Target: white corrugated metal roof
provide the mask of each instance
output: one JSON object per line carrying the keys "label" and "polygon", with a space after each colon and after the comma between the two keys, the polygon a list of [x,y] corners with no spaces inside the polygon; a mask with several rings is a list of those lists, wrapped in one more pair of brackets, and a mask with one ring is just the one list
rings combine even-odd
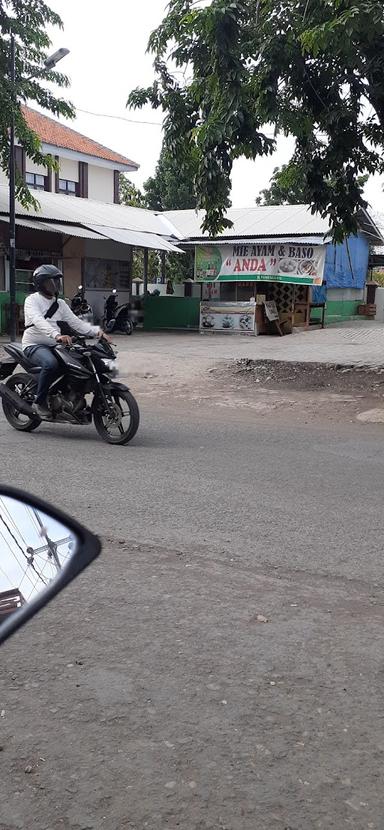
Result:
{"label": "white corrugated metal roof", "polygon": [[[15,221],[17,226],[47,232],[63,234],[70,236],[74,236],[82,238],[95,239],[102,239],[105,238],[101,235],[85,228],[68,224],[62,225],[57,223],[53,224],[49,224],[42,221],[35,220],[25,217],[16,217]],[[0,221],[9,224],[9,216],[0,216]]]}
{"label": "white corrugated metal roof", "polygon": [[[37,212],[23,208],[18,202],[17,213],[20,220],[25,216],[33,220],[61,223],[63,229],[66,222],[75,227],[76,224],[91,228],[93,232],[103,234],[103,228],[117,229],[137,232],[142,235],[148,234],[157,235],[160,239],[175,242],[193,240],[203,241],[210,238],[201,232],[203,213],[192,210],[180,211],[168,211],[162,214],[140,208],[111,204],[59,194],[55,194],[38,191],[35,195],[41,206]],[[258,206],[246,209],[229,209],[227,216],[233,223],[232,227],[225,230],[216,240],[221,241],[245,238],[307,238],[314,237],[323,238],[330,230],[329,221],[318,214],[312,214],[308,205],[284,205],[282,206]],[[374,222],[366,211],[361,211],[359,219],[361,229],[373,244],[384,244],[381,234]],[[0,213],[8,213],[8,185],[0,185]],[[145,245],[145,238],[141,244],[145,247],[155,247],[151,244]],[[168,250],[159,244],[156,248]],[[60,231],[65,234],[65,228]]]}
{"label": "white corrugated metal roof", "polygon": [[[280,206],[258,206],[246,209],[228,209],[227,218],[233,222],[233,227],[224,230],[220,236],[224,238],[245,237],[261,237],[299,235],[325,235],[330,229],[329,222],[318,214],[312,214],[309,207],[305,205],[284,205]],[[167,211],[162,215],[178,230],[178,237],[194,239],[209,238],[208,234],[203,234],[201,227],[204,215],[203,211],[186,210],[182,211]]]}
{"label": "white corrugated metal roof", "polygon": [[165,239],[156,234],[149,233],[98,225],[86,225],[93,230],[96,230],[105,237],[120,243],[130,245],[136,247],[141,247],[171,252],[184,253]]}
{"label": "white corrugated metal roof", "polygon": [[[31,220],[26,218],[22,218],[16,217],[15,222],[17,226],[29,228],[35,230],[47,231],[47,227],[43,223],[36,220]],[[0,221],[9,224],[9,215],[0,216]]]}
{"label": "white corrugated metal roof", "polygon": [[[24,208],[18,203],[16,210],[19,215],[26,215],[33,219],[54,220],[61,222],[77,223],[87,225],[100,225],[158,234],[167,238],[170,234],[159,217],[153,212],[147,210],[121,205],[111,204],[59,194],[54,194],[43,191],[39,191],[33,194],[41,205],[38,212]],[[8,185],[0,185],[0,212],[8,212]]]}
{"label": "white corrugated metal roof", "polygon": [[65,235],[91,239],[103,239],[103,236],[98,233],[92,231],[87,228],[68,224],[50,223],[39,223],[43,225],[45,230],[49,229],[52,232],[57,232]]}
{"label": "white corrugated metal roof", "polygon": [[[330,224],[328,219],[323,219],[318,213],[312,214],[309,205],[283,205],[279,206],[257,206],[246,209],[228,209],[227,216],[233,223],[232,227],[226,229],[216,238],[218,242],[228,239],[232,241],[236,238],[252,238],[273,237],[277,238],[302,237],[300,238],[315,236],[324,238],[330,230]],[[209,235],[202,232],[201,227],[204,215],[203,211],[187,210],[183,211],[168,211],[161,215],[165,227],[175,226],[176,232],[176,239],[181,240],[197,240],[202,241],[209,239]],[[384,241],[381,231],[377,224],[367,211],[363,209],[359,212],[358,220],[360,230],[366,235],[370,242],[383,245]]]}

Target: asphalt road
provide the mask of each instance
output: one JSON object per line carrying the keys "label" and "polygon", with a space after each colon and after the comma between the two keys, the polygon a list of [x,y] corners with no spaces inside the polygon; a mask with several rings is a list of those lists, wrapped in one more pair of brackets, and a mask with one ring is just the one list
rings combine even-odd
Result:
{"label": "asphalt road", "polygon": [[7,795],[0,808],[0,829],[79,830],[106,828],[113,830],[306,830],[350,827],[356,830],[383,829],[382,765],[384,761],[382,487],[384,468],[383,427],[355,424],[300,425],[248,412],[163,399],[144,399],[142,425],[133,445],[121,449],[104,445],[93,430],[45,426],[32,435],[18,435],[0,418],[2,480],[28,488],[64,508],[105,538],[103,557],[50,607],[2,648],[0,744],[0,777]]}

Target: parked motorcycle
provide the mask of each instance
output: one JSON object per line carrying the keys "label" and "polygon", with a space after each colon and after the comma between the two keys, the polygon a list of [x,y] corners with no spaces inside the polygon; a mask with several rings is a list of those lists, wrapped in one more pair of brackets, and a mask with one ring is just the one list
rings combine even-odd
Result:
{"label": "parked motorcycle", "polygon": [[83,287],[80,285],[77,292],[72,299],[71,304],[71,310],[78,318],[90,323],[93,324],[94,317],[93,310],[91,306],[86,299],[83,291]]}
{"label": "parked motorcycle", "polygon": [[117,332],[121,332],[128,335],[131,335],[133,331],[133,324],[131,318],[131,304],[128,302],[119,306],[117,290],[113,289],[111,293],[106,299],[104,309],[103,328],[108,333]]}
{"label": "parked motorcycle", "polygon": [[[118,445],[127,444],[136,434],[139,424],[139,409],[135,398],[127,387],[112,380],[117,376],[116,353],[110,344],[103,338],[96,342],[86,343],[85,338],[77,337],[69,348],[58,344],[53,350],[58,360],[61,373],[51,385],[48,395],[48,405],[51,415],[49,423],[69,423],[75,425],[85,425],[93,422],[98,433],[105,442]],[[40,426],[41,420],[32,409],[37,389],[37,375],[40,369],[30,362],[19,345],[11,344],[3,346],[12,360],[0,362],[0,379],[7,379],[5,383],[0,383],[0,392],[4,414],[11,426],[19,431],[30,432]],[[92,404],[87,404],[86,395],[93,395]],[[13,373],[19,364],[24,372]]]}
{"label": "parked motorcycle", "polygon": [[0,644],[38,612],[70,582],[75,578],[99,555],[101,548],[100,540],[76,521],[50,505],[28,493],[0,485],[0,524],[2,538],[0,580]]}

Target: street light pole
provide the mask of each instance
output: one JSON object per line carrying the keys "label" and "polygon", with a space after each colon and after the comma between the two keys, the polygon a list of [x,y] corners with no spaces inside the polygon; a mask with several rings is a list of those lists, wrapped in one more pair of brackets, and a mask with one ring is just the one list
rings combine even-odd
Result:
{"label": "street light pole", "polygon": [[16,253],[15,240],[16,234],[15,211],[15,126],[14,109],[16,102],[15,73],[15,42],[14,35],[11,33],[10,46],[10,69],[11,91],[11,113],[9,159],[9,282],[10,304],[10,338],[11,342],[16,341]]}

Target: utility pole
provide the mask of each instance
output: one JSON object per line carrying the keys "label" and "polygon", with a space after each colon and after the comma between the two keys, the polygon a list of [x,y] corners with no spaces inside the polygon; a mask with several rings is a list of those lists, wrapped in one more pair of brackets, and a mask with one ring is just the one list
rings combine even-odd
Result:
{"label": "utility pole", "polygon": [[161,255],[161,281],[164,285],[166,281],[166,252],[162,250]]}
{"label": "utility pole", "polygon": [[143,278],[144,276],[143,283],[144,283],[143,287],[144,295],[146,295],[148,287],[148,273],[149,253],[148,248],[144,248],[144,271]]}
{"label": "utility pole", "polygon": [[[49,559],[50,557],[53,561],[57,570],[60,571],[62,566],[59,559],[57,551],[58,545],[63,543],[67,541],[67,539],[63,540],[59,540],[59,542],[53,542],[50,538],[38,512],[35,508],[33,511],[40,528],[42,537],[46,540],[46,545],[42,548],[33,551],[35,556],[37,552],[38,553],[47,552]],[[68,537],[69,539],[72,537]]]}
{"label": "utility pole", "polygon": [[17,99],[16,95],[15,76],[15,40],[12,32],[10,42],[10,70],[11,92],[11,113],[9,159],[9,282],[10,304],[10,339],[13,343],[16,339],[16,234],[15,211],[15,114],[14,112]]}
{"label": "utility pole", "polygon": [[[10,339],[12,343],[16,340],[16,249],[15,191],[15,111],[17,103],[16,78],[15,55],[15,41],[14,34],[11,32],[10,41],[10,63],[9,74],[11,85],[11,120],[9,132],[9,283],[10,305]],[[58,62],[68,54],[69,50],[65,48],[61,48],[43,62],[46,69],[50,70],[54,68]],[[30,77],[23,79],[27,81],[33,79],[37,75],[31,75]]]}

